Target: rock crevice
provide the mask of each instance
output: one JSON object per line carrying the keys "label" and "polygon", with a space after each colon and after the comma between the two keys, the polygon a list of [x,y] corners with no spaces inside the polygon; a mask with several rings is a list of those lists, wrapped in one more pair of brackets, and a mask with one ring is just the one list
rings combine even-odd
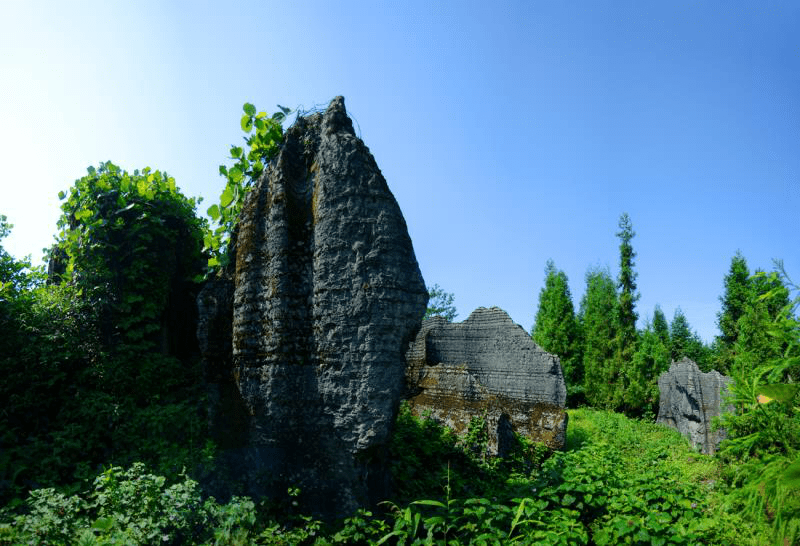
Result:
{"label": "rock crevice", "polygon": [[724,404],[724,397],[731,379],[714,370],[707,373],[702,373],[696,363],[684,357],[681,361],[672,362],[669,370],[661,375],[658,380],[660,395],[657,422],[678,430],[696,447],[706,454],[714,454],[727,433],[723,429],[713,430],[712,419],[724,412],[732,409]]}
{"label": "rock crevice", "polygon": [[[413,338],[426,307],[427,293],[401,211],[369,150],[355,134],[341,97],[335,98],[325,112],[299,118],[287,131],[279,154],[246,197],[239,226],[232,283],[230,363],[218,360],[235,388],[247,413],[243,442],[236,453],[250,494],[280,496],[290,487],[299,487],[305,508],[327,517],[349,513],[359,506],[386,498],[389,483],[384,457],[393,419],[403,391],[406,347]],[[216,414],[241,414],[222,407]]]}

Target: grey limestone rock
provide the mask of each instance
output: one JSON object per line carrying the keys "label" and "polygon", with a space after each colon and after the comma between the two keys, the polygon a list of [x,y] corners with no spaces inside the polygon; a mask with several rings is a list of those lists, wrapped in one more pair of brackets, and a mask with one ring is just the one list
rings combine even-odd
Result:
{"label": "grey limestone rock", "polygon": [[[222,352],[216,357],[222,368],[217,408],[211,414],[212,421],[229,424],[242,439],[229,450],[239,462],[249,492],[256,495],[285,496],[288,487],[299,487],[302,509],[327,517],[351,513],[359,506],[386,499],[389,483],[385,457],[391,427],[404,389],[405,351],[418,329],[428,297],[402,213],[368,148],[355,134],[342,97],[336,97],[325,112],[299,118],[286,132],[282,149],[245,200],[236,243],[236,259],[230,287],[232,291],[230,365]],[[201,296],[210,312],[229,313],[214,294],[226,290],[217,286]],[[226,382],[235,386],[235,393],[226,392]]]}
{"label": "grey limestone rock", "polygon": [[678,430],[696,447],[706,454],[713,454],[726,435],[723,429],[713,430],[712,419],[725,411],[731,411],[729,407],[724,405],[723,398],[731,379],[714,370],[707,373],[702,373],[695,362],[685,358],[680,361],[672,363],[668,371],[662,373],[658,380],[660,395],[657,422]]}
{"label": "grey limestone rock", "polygon": [[449,323],[439,316],[425,321],[406,355],[410,407],[417,416],[427,413],[459,432],[464,431],[473,417],[485,415],[489,426],[489,451],[503,456],[508,450],[511,430],[554,448],[564,448],[567,420],[565,409],[566,389],[559,357],[546,352],[534,343],[528,334],[500,308],[477,308],[464,323]]}

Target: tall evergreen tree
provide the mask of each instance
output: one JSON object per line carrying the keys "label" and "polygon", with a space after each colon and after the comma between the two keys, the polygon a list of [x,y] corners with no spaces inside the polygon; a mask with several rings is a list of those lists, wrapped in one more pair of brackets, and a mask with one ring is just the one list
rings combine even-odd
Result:
{"label": "tall evergreen tree", "polygon": [[584,389],[588,402],[597,407],[616,408],[619,400],[615,398],[616,384],[621,373],[615,361],[615,341],[617,337],[616,322],[613,318],[617,311],[617,296],[615,284],[608,271],[604,269],[596,269],[587,271],[586,280],[586,290],[581,301],[579,316],[583,338]]}
{"label": "tall evergreen tree", "polygon": [[628,370],[628,387],[625,394],[625,408],[627,412],[639,415],[656,412],[659,393],[657,383],[659,375],[668,369],[670,360],[669,350],[659,334],[655,329],[655,323],[651,323],[641,334],[640,339]]}
{"label": "tall evergreen tree", "polygon": [[730,269],[724,280],[724,294],[720,297],[721,309],[717,316],[720,333],[719,340],[723,349],[731,349],[738,337],[738,331],[737,322],[744,314],[751,300],[751,283],[749,271],[746,260],[738,250],[731,262]]}
{"label": "tall evergreen tree", "polygon": [[630,242],[635,235],[630,218],[627,213],[623,213],[618,221],[620,230],[616,235],[620,240],[619,250],[620,254],[620,268],[617,285],[619,297],[617,317],[618,339],[618,360],[620,366],[624,366],[630,362],[634,351],[637,338],[636,323],[638,317],[635,308],[635,304],[639,297],[637,290],[636,280],[637,274],[634,270],[634,259],[636,255]]}
{"label": "tall evergreen tree", "polygon": [[579,329],[575,314],[567,276],[563,271],[557,270],[553,261],[548,259],[545,270],[545,285],[540,292],[535,324],[532,333],[533,340],[544,349],[559,356],[561,361],[569,397],[574,399],[582,389],[583,377]]}
{"label": "tall evergreen tree", "polygon": [[658,337],[665,347],[669,347],[670,341],[669,326],[664,313],[661,308],[660,305],[656,304],[654,311],[652,323],[652,330]]}
{"label": "tall evergreen tree", "polygon": [[695,361],[702,369],[701,362],[705,358],[703,344],[697,333],[692,331],[687,318],[681,309],[677,308],[670,326],[670,356],[672,360],[677,361],[685,357]]}
{"label": "tall evergreen tree", "polygon": [[741,369],[753,369],[780,357],[786,349],[786,345],[781,336],[776,336],[771,330],[775,320],[784,308],[790,304],[789,290],[785,285],[781,277],[776,273],[768,275],[758,270],[751,280],[751,293],[749,303],[744,312],[737,322],[738,337],[733,350],[736,366]]}

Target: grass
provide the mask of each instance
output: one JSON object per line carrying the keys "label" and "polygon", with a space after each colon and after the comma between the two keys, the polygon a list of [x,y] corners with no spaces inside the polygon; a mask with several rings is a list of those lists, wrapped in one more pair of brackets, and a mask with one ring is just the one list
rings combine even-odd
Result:
{"label": "grass", "polygon": [[[202,500],[193,481],[170,485],[160,478],[143,474],[143,469],[120,472],[99,483],[96,493],[62,498],[53,492],[31,494],[24,514],[0,513],[0,544],[45,543],[116,544],[137,536],[161,537],[161,543],[266,544],[562,544],[567,545],[656,544],[769,544],[769,531],[762,522],[746,520],[730,509],[730,491],[722,478],[719,460],[694,451],[680,434],[665,427],[609,412],[586,409],[570,410],[566,450],[550,454],[522,440],[511,458],[504,460],[483,457],[480,449],[461,438],[428,419],[417,419],[404,408],[399,415],[392,447],[397,495],[374,512],[364,510],[329,527],[303,516],[270,513],[265,502],[260,505],[242,497],[220,506],[211,499]],[[140,489],[145,476],[152,487]]]}

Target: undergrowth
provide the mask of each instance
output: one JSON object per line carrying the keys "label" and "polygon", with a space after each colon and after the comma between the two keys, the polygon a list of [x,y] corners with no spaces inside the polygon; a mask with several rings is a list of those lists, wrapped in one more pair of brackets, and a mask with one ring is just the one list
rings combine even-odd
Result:
{"label": "undergrowth", "polygon": [[768,528],[756,518],[747,518],[726,504],[731,492],[715,459],[693,451],[678,433],[667,428],[604,411],[571,410],[566,450],[553,453],[520,440],[512,456],[503,460],[476,454],[468,442],[430,419],[417,419],[404,407],[399,414],[391,448],[396,495],[373,510],[362,510],[348,518],[329,525],[240,496],[225,504],[204,497],[197,483],[186,475],[171,483],[137,463],[127,469],[113,466],[100,475],[86,493],[70,495],[53,489],[33,490],[21,506],[3,508],[0,519],[0,544],[426,544],[768,544]]}

